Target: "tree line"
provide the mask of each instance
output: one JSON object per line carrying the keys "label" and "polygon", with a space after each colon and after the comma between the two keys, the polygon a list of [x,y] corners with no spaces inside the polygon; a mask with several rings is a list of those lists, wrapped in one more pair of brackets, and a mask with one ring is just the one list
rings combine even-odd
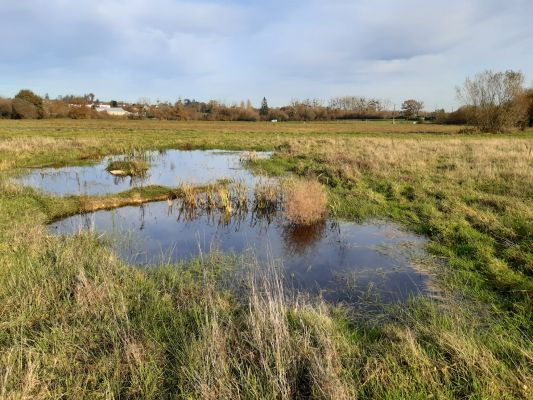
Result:
{"label": "tree line", "polygon": [[[112,101],[106,104],[113,107],[121,107],[128,112],[127,118],[136,119],[234,121],[322,121],[360,119],[369,120],[378,120],[398,118],[412,121],[467,125],[477,130],[498,133],[516,129],[522,129],[533,124],[533,89],[524,88],[524,74],[513,71],[500,72],[486,71],[464,81],[463,85],[457,89],[457,96],[463,105],[459,109],[449,113],[442,109],[429,112],[424,110],[424,103],[415,99],[406,99],[398,110],[387,100],[354,96],[335,97],[326,102],[319,99],[293,100],[288,105],[280,107],[269,107],[267,99],[263,98],[258,109],[249,101],[229,105],[215,100],[204,102],[188,99],[180,99],[175,102],[158,102],[154,104],[145,98],[133,103]],[[80,119],[101,118],[115,118],[105,112],[98,112],[97,107],[103,103],[92,93],[80,96],[68,95],[52,99],[47,96],[41,97],[29,90],[23,89],[13,98],[0,98],[0,118],[23,119],[66,118]]]}

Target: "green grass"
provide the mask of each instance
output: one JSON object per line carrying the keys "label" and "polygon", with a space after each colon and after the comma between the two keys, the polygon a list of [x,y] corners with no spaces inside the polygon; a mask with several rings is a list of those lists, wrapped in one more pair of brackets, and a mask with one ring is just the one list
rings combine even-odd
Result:
{"label": "green grass", "polygon": [[[264,124],[184,123],[112,121],[0,121],[0,398],[307,398],[416,399],[439,398],[500,399],[531,398],[533,356],[531,307],[533,260],[532,160],[533,137],[530,131],[516,136],[458,135],[450,128],[435,125],[393,126],[374,123]],[[139,269],[123,264],[97,236],[84,234],[64,239],[46,234],[45,222],[80,211],[164,198],[173,192],[171,188],[147,187],[111,196],[58,198],[15,186],[8,180],[24,167],[90,162],[104,156],[141,150],[179,147],[277,150],[272,160],[255,160],[250,167],[275,175],[291,174],[318,178],[329,191],[329,214],[356,221],[375,217],[392,219],[429,238],[428,248],[435,260],[422,268],[430,273],[441,296],[439,300],[413,299],[406,305],[385,308],[381,317],[367,318],[311,301],[290,302],[280,293],[277,277],[254,272],[243,281],[245,290],[235,290],[234,270],[239,263],[237,256],[213,254],[186,264]]]}

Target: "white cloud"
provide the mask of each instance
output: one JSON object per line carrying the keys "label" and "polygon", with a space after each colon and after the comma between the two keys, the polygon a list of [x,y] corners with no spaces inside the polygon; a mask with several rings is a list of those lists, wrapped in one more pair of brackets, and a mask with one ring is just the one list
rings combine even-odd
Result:
{"label": "white cloud", "polygon": [[1,76],[9,78],[0,80],[0,94],[11,95],[24,85],[51,94],[94,91],[101,97],[135,99],[144,95],[154,98],[173,99],[179,96],[235,100],[250,97],[257,101],[265,94],[275,105],[295,97],[327,97],[332,95],[353,94],[387,97],[397,102],[406,97],[419,97],[429,104],[452,106],[454,102],[454,87],[467,76],[484,69],[520,69],[533,79],[533,27],[529,21],[533,8],[530,0],[423,1],[363,0],[252,1],[104,0],[0,0],[0,69]]}

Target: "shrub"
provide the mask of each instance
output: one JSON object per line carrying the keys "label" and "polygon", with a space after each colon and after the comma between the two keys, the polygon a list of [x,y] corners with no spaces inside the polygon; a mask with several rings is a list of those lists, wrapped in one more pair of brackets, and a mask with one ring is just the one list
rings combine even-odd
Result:
{"label": "shrub", "polygon": [[69,116],[70,109],[68,105],[68,104],[63,101],[59,100],[53,100],[48,102],[49,117],[52,118],[65,118]]}
{"label": "shrub", "polygon": [[317,180],[297,180],[288,184],[284,198],[284,214],[290,223],[297,225],[311,225],[323,219],[326,215],[327,195],[322,185]]}
{"label": "shrub", "polygon": [[94,110],[88,107],[82,106],[78,107],[73,107],[69,109],[68,113],[68,117],[72,119],[91,119],[94,112]]}
{"label": "shrub", "polygon": [[0,98],[0,118],[11,118],[12,114],[12,100],[10,99]]}
{"label": "shrub", "polygon": [[43,118],[45,115],[43,104],[43,99],[39,96],[32,92],[31,90],[24,89],[19,91],[19,93],[15,96],[15,100],[22,100],[27,102],[31,104],[35,107],[36,116],[30,117],[21,117],[24,118]]}
{"label": "shrub", "polygon": [[23,99],[15,98],[12,102],[12,118],[17,119],[36,119],[39,115],[37,107],[33,104]]}

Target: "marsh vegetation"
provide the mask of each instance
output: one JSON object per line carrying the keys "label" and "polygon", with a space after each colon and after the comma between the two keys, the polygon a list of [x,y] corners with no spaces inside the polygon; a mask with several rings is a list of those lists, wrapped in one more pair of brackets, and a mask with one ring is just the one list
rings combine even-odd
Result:
{"label": "marsh vegetation", "polygon": [[111,161],[107,166],[106,170],[113,175],[120,176],[124,176],[137,177],[141,178],[145,176],[150,166],[143,160],[123,160],[121,161]]}
{"label": "marsh vegetation", "polygon": [[[533,373],[531,306],[532,283],[533,167],[531,131],[508,137],[476,134],[461,137],[452,126],[408,126],[356,123],[265,125],[106,121],[3,121],[0,130],[0,398],[51,398],[63,396],[86,398],[369,398],[482,398],[499,399],[530,398]],[[427,250],[434,256],[417,267],[433,274],[440,298],[413,297],[400,305],[385,305],[373,317],[285,290],[277,268],[251,268],[237,280],[231,273],[243,265],[241,258],[215,252],[185,261],[141,268],[125,263],[102,236],[84,232],[71,236],[50,235],[45,224],[100,204],[167,199],[172,188],[146,187],[95,196],[54,196],[15,184],[13,178],[25,167],[93,160],[122,151],[129,144],[150,150],[179,147],[270,150],[276,153],[269,159],[255,159],[250,168],[271,175],[291,175],[320,182],[328,194],[328,216],[356,221],[376,217],[390,219],[428,238]],[[278,206],[286,194],[265,187],[256,204]],[[296,240],[305,240],[295,227],[284,233]],[[311,236],[320,236],[320,223],[309,230]],[[238,195],[230,204],[235,214]],[[210,201],[226,204],[220,197]],[[253,210],[257,196],[251,196]]]}

